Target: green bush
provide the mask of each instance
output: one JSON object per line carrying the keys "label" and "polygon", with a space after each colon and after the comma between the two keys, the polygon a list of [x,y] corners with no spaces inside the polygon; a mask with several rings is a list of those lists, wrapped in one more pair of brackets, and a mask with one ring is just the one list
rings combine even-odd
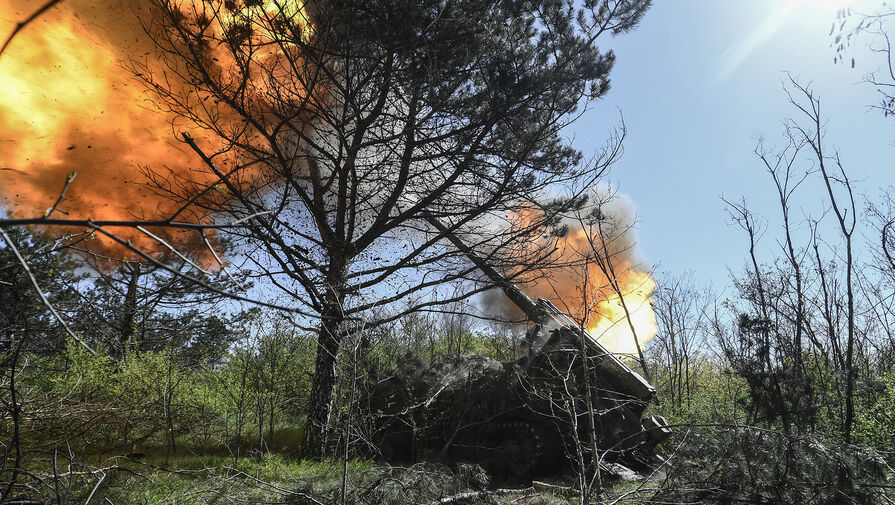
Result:
{"label": "green bush", "polygon": [[306,349],[278,347],[265,352],[233,350],[222,365],[201,367],[171,348],[157,351],[133,351],[124,359],[116,359],[102,354],[94,356],[70,341],[64,351],[57,355],[33,357],[21,374],[25,437],[30,447],[70,446],[78,454],[125,454],[137,444],[138,452],[175,453],[181,448],[228,453],[236,452],[235,444],[281,450],[284,443],[271,444],[273,438],[286,431],[284,442],[295,443],[294,424],[298,423],[308,387]]}
{"label": "green bush", "polygon": [[677,448],[671,456],[667,479],[661,489],[652,499],[652,503],[766,504],[832,505],[882,503],[882,495],[889,470],[883,458],[867,447],[826,445],[814,437],[797,437],[770,430],[738,426],[720,426],[711,428],[678,429]]}
{"label": "green bush", "polygon": [[745,399],[747,384],[741,377],[719,368],[716,364],[702,357],[698,357],[690,363],[689,375],[690,379],[689,387],[684,387],[677,391],[671,389],[670,385],[676,383],[669,378],[673,372],[663,368],[654,371],[653,384],[657,388],[658,404],[651,408],[652,412],[663,416],[672,424],[701,424],[708,423],[742,421],[746,415],[742,405]]}
{"label": "green bush", "polygon": [[890,451],[895,447],[895,371],[890,371],[889,373],[878,377],[868,385],[856,410],[855,435],[855,441],[878,448]]}

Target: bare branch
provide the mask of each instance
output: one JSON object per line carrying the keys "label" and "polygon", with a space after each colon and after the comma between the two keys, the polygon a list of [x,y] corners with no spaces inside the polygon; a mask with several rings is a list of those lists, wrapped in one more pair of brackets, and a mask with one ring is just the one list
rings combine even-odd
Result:
{"label": "bare branch", "polygon": [[17,34],[28,25],[39,17],[45,12],[62,1],[63,0],[50,0],[46,2],[37,10],[24,20],[18,23],[0,48],[0,57],[2,55]]}
{"label": "bare branch", "polygon": [[90,346],[73,332],[69,326],[50,302],[39,285],[25,258],[23,258],[15,244],[6,232],[0,227],[0,234],[13,253],[32,284],[44,305],[48,308],[70,337],[92,355],[96,356],[97,354]]}

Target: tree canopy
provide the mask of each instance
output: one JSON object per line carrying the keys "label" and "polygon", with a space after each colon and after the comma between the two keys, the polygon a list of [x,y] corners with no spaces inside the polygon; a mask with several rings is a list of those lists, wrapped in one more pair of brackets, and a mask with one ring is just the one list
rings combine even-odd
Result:
{"label": "tree canopy", "polygon": [[[589,1],[578,7],[568,2],[313,2],[159,2],[150,32],[164,65],[133,61],[134,68],[154,95],[159,107],[190,121],[206,138],[183,137],[204,161],[203,171],[215,181],[212,192],[191,174],[151,172],[156,189],[208,218],[241,223],[227,232],[252,250],[247,259],[313,321],[321,321],[311,422],[325,428],[332,391],[335,358],[347,321],[356,325],[377,308],[377,321],[389,320],[404,311],[387,310],[392,303],[412,300],[404,309],[418,309],[446,301],[433,296],[439,285],[469,276],[473,268],[439,243],[440,236],[422,218],[442,218],[453,232],[475,234],[477,247],[509,264],[519,265],[514,255],[526,235],[550,222],[558,212],[581,205],[583,191],[595,182],[619,152],[617,146],[586,160],[561,132],[591,102],[607,92],[614,55],[597,47],[601,37],[623,33],[634,27],[649,6],[649,1]],[[525,207],[540,210],[524,222],[516,218]]]}

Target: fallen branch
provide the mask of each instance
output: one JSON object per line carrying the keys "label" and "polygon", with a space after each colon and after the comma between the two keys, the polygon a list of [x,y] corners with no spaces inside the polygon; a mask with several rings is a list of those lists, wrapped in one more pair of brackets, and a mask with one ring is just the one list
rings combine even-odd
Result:
{"label": "fallen branch", "polygon": [[528,487],[530,488],[516,489],[502,489],[478,491],[468,491],[445,497],[430,503],[430,505],[444,505],[470,499],[488,496],[494,497],[515,494],[522,494],[527,496],[534,493],[534,487]]}

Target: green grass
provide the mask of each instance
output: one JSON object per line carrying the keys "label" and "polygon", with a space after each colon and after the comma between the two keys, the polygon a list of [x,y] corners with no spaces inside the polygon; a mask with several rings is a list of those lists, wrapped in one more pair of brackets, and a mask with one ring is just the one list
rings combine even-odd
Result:
{"label": "green grass", "polygon": [[[291,491],[298,490],[317,493],[331,493],[341,484],[342,462],[337,460],[303,461],[279,454],[265,454],[260,458],[246,457],[234,462],[232,458],[214,455],[188,455],[171,459],[165,468],[158,467],[150,461],[142,462],[121,461],[121,466],[132,472],[119,470],[109,474],[94,498],[100,504],[106,499],[115,504],[138,504],[153,505],[170,504],[189,505],[227,503],[244,500],[250,503],[281,501]],[[348,465],[349,475],[355,480],[360,475],[376,466],[373,462],[365,460],[351,460]],[[81,495],[91,485],[86,481],[82,486]]]}

